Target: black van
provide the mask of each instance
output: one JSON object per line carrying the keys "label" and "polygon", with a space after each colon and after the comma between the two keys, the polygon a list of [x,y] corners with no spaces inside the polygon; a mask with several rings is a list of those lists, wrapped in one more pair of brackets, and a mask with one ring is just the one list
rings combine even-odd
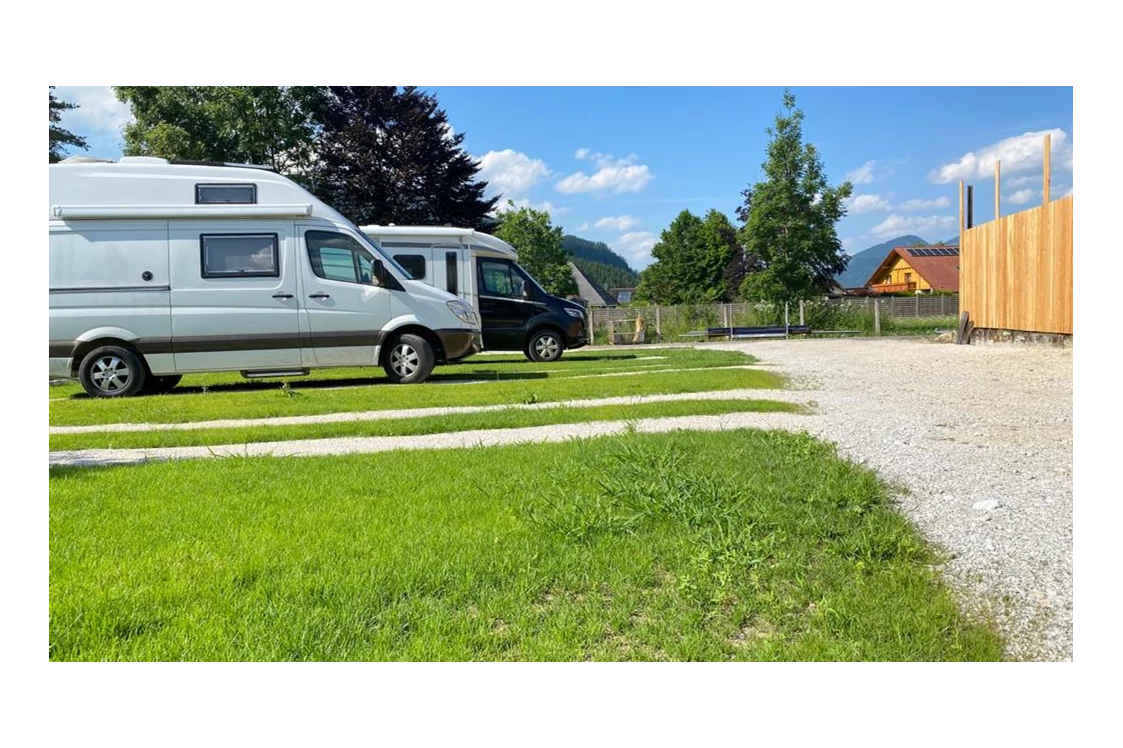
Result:
{"label": "black van", "polygon": [[579,348],[588,344],[587,310],[582,304],[548,294],[527,272],[510,258],[476,257],[478,301],[485,350],[521,350],[531,361],[546,362],[557,360],[566,349]]}

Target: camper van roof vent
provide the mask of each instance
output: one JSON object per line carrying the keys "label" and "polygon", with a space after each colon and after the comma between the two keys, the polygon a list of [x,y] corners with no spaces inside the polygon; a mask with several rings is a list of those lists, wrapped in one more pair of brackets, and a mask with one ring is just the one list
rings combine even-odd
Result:
{"label": "camper van roof vent", "polygon": [[81,155],[75,155],[58,162],[60,164],[96,163],[113,163],[113,160]]}
{"label": "camper van roof vent", "polygon": [[275,172],[273,167],[265,165],[242,163],[223,162],[188,160],[171,160],[169,163],[176,165],[210,166],[225,167],[250,168],[264,171]]}
{"label": "camper van roof vent", "polygon": [[118,163],[123,164],[147,164],[152,165],[165,164],[169,163],[167,159],[158,157],[140,156],[124,156],[119,159]]}

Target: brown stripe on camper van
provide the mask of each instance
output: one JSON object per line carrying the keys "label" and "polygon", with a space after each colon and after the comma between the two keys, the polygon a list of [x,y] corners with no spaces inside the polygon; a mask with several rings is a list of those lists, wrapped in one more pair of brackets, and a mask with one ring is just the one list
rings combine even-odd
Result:
{"label": "brown stripe on camper van", "polygon": [[[269,350],[307,347],[310,343],[308,333],[277,333],[269,334],[226,336],[201,336],[172,338],[142,338],[130,342],[143,354],[231,352],[249,350]],[[347,331],[330,333],[312,334],[310,340],[311,347],[319,348],[338,347],[349,347],[380,344],[385,334],[380,331]],[[50,341],[50,358],[68,358],[73,356],[79,341]]]}
{"label": "brown stripe on camper van", "polygon": [[71,357],[76,346],[76,341],[50,341],[50,358],[67,358]]}

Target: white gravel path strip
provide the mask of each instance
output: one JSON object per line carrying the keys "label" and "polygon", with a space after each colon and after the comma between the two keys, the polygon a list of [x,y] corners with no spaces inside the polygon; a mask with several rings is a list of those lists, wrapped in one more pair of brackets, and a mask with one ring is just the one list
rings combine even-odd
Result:
{"label": "white gravel path strip", "polygon": [[560,408],[579,408],[605,406],[625,406],[674,401],[750,400],[772,400],[807,404],[808,394],[789,390],[755,389],[735,389],[729,390],[657,395],[628,396],[521,404],[506,404],[483,406],[459,406],[335,413],[301,416],[248,419],[230,419],[169,424],[151,423],[125,423],[82,426],[56,426],[49,429],[49,434],[170,431],[251,427],[267,427],[431,417],[436,416],[518,410],[544,410]]}
{"label": "white gravel path strip", "polygon": [[736,413],[715,415],[607,421],[508,429],[476,430],[404,437],[358,437],[266,442],[236,445],[147,449],[113,449],[50,453],[50,465],[97,466],[167,460],[254,456],[301,457],[380,452],[400,450],[440,449],[532,443],[554,442],[622,433],[633,427],[641,433],[658,433],[682,429],[713,431],[751,427],[767,429],[798,430],[804,428],[807,416],[785,413]]}
{"label": "white gravel path strip", "polygon": [[1009,643],[1008,655],[1019,659],[1072,660],[1073,350],[1021,345],[957,345],[889,339],[856,340],[777,341],[719,344],[775,363],[807,390],[814,390],[818,414],[806,420],[809,431],[839,445],[840,452],[911,490],[900,506],[922,533],[955,556],[944,567],[945,577],[961,591],[965,608],[976,606],[995,618]]}

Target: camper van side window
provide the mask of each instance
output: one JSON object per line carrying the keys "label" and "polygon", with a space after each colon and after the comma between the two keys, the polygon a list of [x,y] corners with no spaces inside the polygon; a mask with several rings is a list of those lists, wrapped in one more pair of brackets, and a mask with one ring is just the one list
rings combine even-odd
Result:
{"label": "camper van side window", "polygon": [[446,290],[453,295],[458,295],[458,253],[454,251],[446,252]]}
{"label": "camper van side window", "polygon": [[196,184],[195,189],[195,204],[256,204],[256,184]]}
{"label": "camper van side window", "polygon": [[351,237],[340,233],[313,230],[305,232],[305,240],[310,263],[316,276],[329,280],[368,284],[373,283],[373,257]]}
{"label": "camper van side window", "polygon": [[408,271],[413,280],[421,280],[425,278],[426,274],[426,259],[423,255],[409,254],[396,254],[393,257],[396,262]]}
{"label": "camper van side window", "polygon": [[252,277],[279,277],[279,259],[278,238],[277,234],[242,234],[232,235],[200,234],[202,278]]}
{"label": "camper van side window", "polygon": [[510,265],[503,261],[494,261],[480,260],[479,265],[482,288],[486,295],[507,298],[516,298],[520,297],[521,280],[512,274]]}

